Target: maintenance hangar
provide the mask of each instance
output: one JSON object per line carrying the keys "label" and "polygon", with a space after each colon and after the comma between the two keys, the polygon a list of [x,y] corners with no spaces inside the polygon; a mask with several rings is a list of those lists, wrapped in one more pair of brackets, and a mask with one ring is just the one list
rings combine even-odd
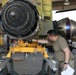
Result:
{"label": "maintenance hangar", "polygon": [[[0,0],[0,75],[76,75],[76,53],[76,13],[76,0]],[[65,74],[62,73],[66,72],[65,73]],[[70,68],[70,72],[69,70]]]}

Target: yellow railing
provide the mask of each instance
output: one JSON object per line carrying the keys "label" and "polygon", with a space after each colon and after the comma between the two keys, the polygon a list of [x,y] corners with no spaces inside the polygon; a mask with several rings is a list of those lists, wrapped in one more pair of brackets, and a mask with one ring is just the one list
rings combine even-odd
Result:
{"label": "yellow railing", "polygon": [[43,8],[44,16],[50,16],[51,18],[52,14],[52,0],[42,0],[42,4]]}
{"label": "yellow railing", "polygon": [[51,18],[49,19],[52,19],[52,0],[37,0],[40,4],[40,5],[42,12],[40,12],[39,8],[38,10],[42,16],[42,17],[46,16]]}

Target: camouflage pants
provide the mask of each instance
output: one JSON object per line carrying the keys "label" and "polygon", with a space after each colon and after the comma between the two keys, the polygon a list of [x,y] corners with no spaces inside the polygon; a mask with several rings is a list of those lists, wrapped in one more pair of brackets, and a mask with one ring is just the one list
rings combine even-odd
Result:
{"label": "camouflage pants", "polygon": [[[59,74],[57,75],[61,75],[61,71],[62,71],[64,66],[64,62],[59,62],[59,68],[58,66],[59,70]],[[69,63],[70,67],[74,69],[74,60],[70,60]],[[73,75],[74,75],[74,74],[73,73]]]}

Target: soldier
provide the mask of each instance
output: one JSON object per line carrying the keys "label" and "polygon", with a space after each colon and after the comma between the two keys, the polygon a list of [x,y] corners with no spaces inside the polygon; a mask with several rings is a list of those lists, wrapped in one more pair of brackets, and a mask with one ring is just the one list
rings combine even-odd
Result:
{"label": "soldier", "polygon": [[56,56],[59,61],[59,75],[61,75],[60,72],[61,74],[61,70],[66,70],[67,68],[68,63],[74,70],[74,57],[72,53],[69,48],[67,41],[62,37],[59,35],[58,34],[55,30],[49,30],[47,33],[47,38],[51,41],[53,42],[53,48]]}

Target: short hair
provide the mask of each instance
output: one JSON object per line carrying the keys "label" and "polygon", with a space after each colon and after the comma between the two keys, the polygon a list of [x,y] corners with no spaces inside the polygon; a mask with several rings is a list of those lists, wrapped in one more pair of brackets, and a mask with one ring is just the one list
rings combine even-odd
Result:
{"label": "short hair", "polygon": [[51,37],[53,35],[54,36],[58,35],[58,32],[55,30],[50,30],[46,33],[49,34]]}

